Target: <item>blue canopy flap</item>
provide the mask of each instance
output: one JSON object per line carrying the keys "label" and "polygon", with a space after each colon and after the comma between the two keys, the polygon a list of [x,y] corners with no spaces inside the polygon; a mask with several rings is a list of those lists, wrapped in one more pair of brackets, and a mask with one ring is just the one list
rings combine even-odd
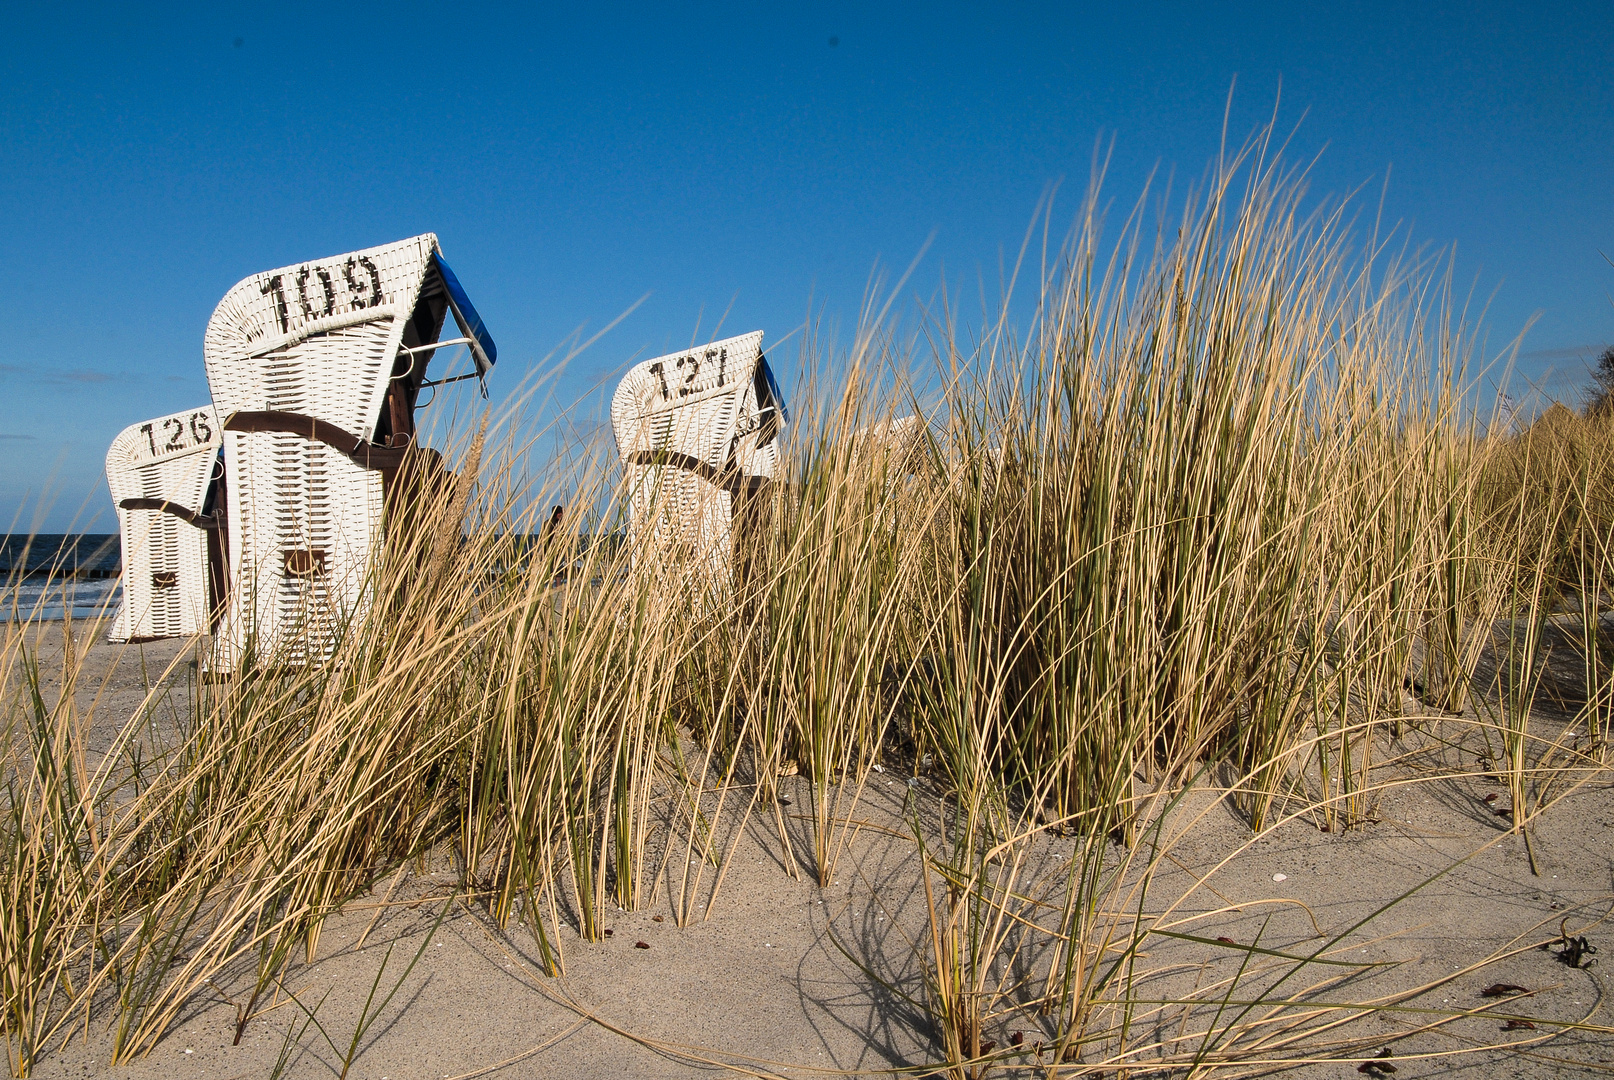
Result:
{"label": "blue canopy flap", "polygon": [[772,408],[777,409],[781,425],[790,421],[790,415],[786,402],[775,376],[765,358],[759,360],[756,373],[755,386],[758,408],[763,411]]}
{"label": "blue canopy flap", "polygon": [[497,353],[496,346],[472,303],[457,278],[440,253],[434,253],[433,258],[448,293],[450,308],[462,335],[471,341],[470,346],[479,376],[484,376],[495,365]]}

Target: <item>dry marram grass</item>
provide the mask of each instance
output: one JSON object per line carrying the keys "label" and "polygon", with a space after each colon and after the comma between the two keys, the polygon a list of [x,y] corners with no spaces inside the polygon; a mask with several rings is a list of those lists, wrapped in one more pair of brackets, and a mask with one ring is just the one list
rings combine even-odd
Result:
{"label": "dry marram grass", "polygon": [[[749,509],[731,590],[697,598],[631,570],[615,476],[592,453],[530,481],[511,422],[466,441],[460,482],[421,496],[371,571],[370,604],[323,667],[284,666],[264,654],[239,678],[193,682],[178,724],[157,724],[155,693],[104,752],[89,751],[72,647],[53,692],[40,676],[37,621],[8,622],[3,639],[5,794],[0,844],[0,1027],[19,1076],[76,1029],[109,1023],[120,1059],[147,1053],[220,972],[251,968],[241,1025],[279,994],[285,970],[316,950],[323,919],[434,847],[453,850],[462,893],[499,925],[529,932],[550,975],[566,969],[559,925],[599,941],[608,904],[634,909],[664,887],[680,923],[711,916],[726,872],[725,821],[771,821],[788,872],[833,881],[873,768],[927,774],[906,809],[928,913],[911,946],[924,978],[915,1000],[934,1023],[934,1067],[960,1078],[998,1067],[1231,1069],[1371,1052],[1353,1024],[1411,999],[1338,1000],[1338,934],[1304,955],[1241,946],[1226,979],[1152,1004],[1148,944],[1194,933],[1194,921],[1149,891],[1188,792],[1214,789],[1259,831],[1299,817],[1336,831],[1372,818],[1386,740],[1408,725],[1407,690],[1493,746],[1517,830],[1606,769],[1610,658],[1603,623],[1611,576],[1607,423],[1558,418],[1515,441],[1489,437],[1470,412],[1469,349],[1444,279],[1374,248],[1353,254],[1342,205],[1303,210],[1300,177],[1265,158],[1258,141],[1153,232],[1140,211],[1105,248],[1093,201],[1064,246],[1045,251],[1035,312],[1018,335],[1004,315],[970,344],[958,339],[946,296],[907,342],[871,317],[842,356],[807,338],[802,370],[839,373],[832,386],[812,379],[786,455],[785,478]],[[810,783],[809,845],[792,844],[775,785],[795,769]],[[876,433],[911,404],[927,421],[915,443],[889,453]],[[1074,855],[1054,877],[1031,869],[1041,836],[1074,836]],[[984,1031],[1018,1015],[1040,1046],[988,1046]],[[542,541],[539,514],[560,491],[579,512]],[[1532,718],[1544,686],[1566,717],[1549,730]],[[1178,1034],[1157,1039],[1158,1016],[1181,1012]],[[68,623],[69,643],[102,627]]]}

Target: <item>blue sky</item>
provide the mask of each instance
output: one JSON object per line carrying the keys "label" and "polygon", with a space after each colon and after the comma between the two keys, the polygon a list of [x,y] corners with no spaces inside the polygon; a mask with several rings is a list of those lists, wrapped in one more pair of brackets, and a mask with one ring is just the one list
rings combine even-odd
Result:
{"label": "blue sky", "polygon": [[580,5],[574,8],[272,3],[183,7],[7,5],[8,46],[0,55],[0,280],[17,316],[0,339],[0,515],[25,527],[66,529],[82,507],[111,529],[110,501],[96,490],[106,446],[124,425],[207,400],[200,341],[213,306],[233,283],[256,271],[434,230],[501,347],[492,393],[507,392],[578,329],[592,335],[648,292],[650,298],[552,383],[557,401],[579,399],[625,363],[708,336],[726,309],[725,333],[762,327],[774,342],[815,313],[849,326],[876,264],[901,271],[934,235],[908,293],[995,280],[1051,182],[1064,182],[1055,222],[1074,212],[1099,140],[1115,140],[1106,193],[1125,208],[1155,168],[1192,182],[1215,154],[1229,88],[1237,78],[1231,130],[1241,136],[1268,117],[1281,88],[1280,127],[1299,123],[1290,158],[1320,156],[1311,185],[1319,195],[1367,187],[1369,213],[1388,172],[1385,216],[1431,246],[1455,245],[1459,281],[1490,302],[1489,340],[1498,349],[1535,316],[1521,369],[1565,388],[1614,337],[1614,209],[1614,4],[1581,5],[1132,3],[1103,5]]}

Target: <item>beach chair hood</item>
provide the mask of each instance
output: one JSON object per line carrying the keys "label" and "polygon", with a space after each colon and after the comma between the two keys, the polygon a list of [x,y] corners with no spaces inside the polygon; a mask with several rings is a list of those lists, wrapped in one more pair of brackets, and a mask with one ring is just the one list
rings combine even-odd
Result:
{"label": "beach chair hood", "polygon": [[295,411],[313,404],[291,368],[296,358],[318,354],[328,369],[305,377],[343,385],[342,393],[321,393],[313,416],[369,440],[386,424],[381,407],[399,350],[412,349],[409,379],[419,387],[434,344],[441,348],[440,335],[446,316],[451,313],[473,358],[478,376],[485,376],[496,362],[497,348],[461,284],[443,257],[435,234],[426,234],[399,242],[262,272],[242,280],[224,296],[210,319],[204,339],[204,358],[216,402],[230,401],[228,410]]}
{"label": "beach chair hood", "polygon": [[761,330],[692,349],[642,361],[627,372],[613,396],[611,413],[613,430],[623,462],[630,464],[665,464],[688,469],[721,483],[740,478],[770,479],[776,464],[778,439],[789,420],[783,397],[761,350]]}

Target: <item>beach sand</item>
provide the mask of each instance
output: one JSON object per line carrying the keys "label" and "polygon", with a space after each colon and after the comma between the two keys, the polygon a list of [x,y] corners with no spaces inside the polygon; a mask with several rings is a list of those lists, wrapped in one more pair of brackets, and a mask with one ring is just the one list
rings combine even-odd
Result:
{"label": "beach sand", "polygon": [[[938,1060],[938,1040],[924,1013],[920,960],[930,930],[905,805],[932,815],[938,796],[933,780],[875,773],[855,815],[859,828],[827,889],[785,872],[772,813],[726,817],[735,855],[714,899],[708,866],[688,926],[676,926],[673,904],[685,859],[676,852],[644,911],[615,913],[610,939],[591,945],[563,927],[564,976],[542,976],[529,931],[498,928],[478,901],[448,900],[457,879],[446,851],[390,876],[325,924],[314,963],[293,962],[286,983],[343,1052],[384,961],[378,997],[399,988],[363,1037],[349,1077],[686,1077],[733,1067],[751,1075],[821,1076],[915,1068]],[[1532,834],[1540,876],[1532,875],[1524,844],[1482,798],[1505,790],[1463,753],[1411,731],[1396,749],[1416,756],[1386,770],[1413,775],[1440,761],[1463,776],[1387,790],[1373,825],[1332,834],[1297,819],[1253,843],[1247,822],[1207,792],[1191,793],[1167,822],[1166,832],[1184,831],[1157,866],[1143,908],[1207,915],[1178,928],[1201,939],[1230,938],[1240,948],[1153,937],[1139,966],[1162,973],[1138,984],[1138,997],[1174,999],[1271,958],[1244,952],[1245,944],[1384,966],[1305,970],[1275,988],[1282,997],[1338,971],[1343,981],[1314,991],[1318,1000],[1370,1002],[1461,972],[1431,993],[1355,1024],[1345,1034],[1399,1035],[1454,1010],[1491,1009],[1393,1043],[1395,1077],[1577,1076],[1614,1070],[1614,1035],[1553,1030],[1550,1020],[1610,1025],[1600,968],[1572,969],[1542,947],[1566,916],[1574,928],[1603,919],[1614,902],[1614,783],[1601,776],[1546,812]],[[336,1077],[340,1057],[299,1006],[285,1001],[252,1020],[235,1046],[235,1005],[250,990],[251,970],[223,976],[215,996],[196,999],[150,1055],[110,1070],[107,1013],[84,1024],[36,1070],[39,1077],[262,1077],[284,1057],[287,1077]],[[126,717],[144,707],[158,725],[173,723],[185,706],[194,644],[172,641],[125,647],[97,643],[87,653],[79,708],[99,692],[94,717]],[[1073,840],[1044,835],[1027,863],[1024,891],[1062,874]],[[797,776],[783,781],[795,850],[808,850],[808,784]],[[1048,1036],[1024,1015],[993,1021],[984,1036],[1004,1048],[1020,1030],[1025,1048]],[[1135,1043],[1177,1035],[1184,1016],[1179,1008],[1140,1023]],[[1289,1076],[1357,1076],[1356,1064],[1335,1060],[1306,1065]],[[1033,1075],[1038,1056],[1027,1051],[987,1075]],[[1500,981],[1534,992],[1502,1000],[1482,998],[1482,989]],[[48,630],[40,646],[46,691],[59,634]],[[1614,958],[1613,922],[1584,931]],[[93,751],[112,745],[113,725],[94,724]],[[1502,1031],[1510,1015],[1535,1018],[1535,1030]],[[1371,919],[1376,909],[1422,882],[1418,892]],[[420,961],[400,984],[397,979],[425,941]],[[1274,1033],[1266,1050],[1279,1057],[1283,1037]],[[1468,973],[1468,966],[1511,951],[1505,958]],[[1474,1049],[1499,1042],[1517,1043],[1517,1050]]]}

